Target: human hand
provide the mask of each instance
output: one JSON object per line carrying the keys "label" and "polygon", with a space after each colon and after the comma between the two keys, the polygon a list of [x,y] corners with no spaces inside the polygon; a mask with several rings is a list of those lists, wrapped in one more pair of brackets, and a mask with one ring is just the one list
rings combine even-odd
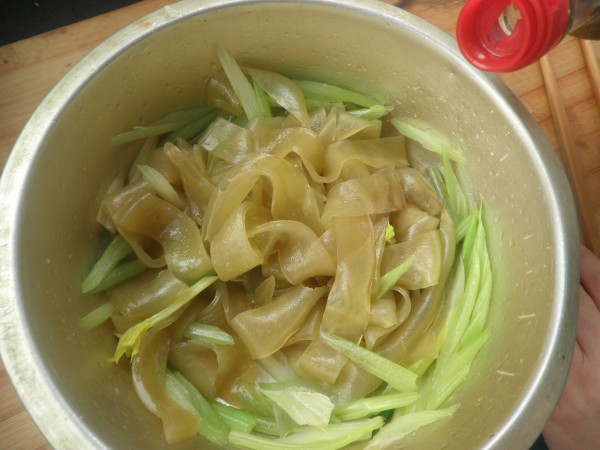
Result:
{"label": "human hand", "polygon": [[572,363],[565,387],[557,405],[543,431],[544,440],[551,450],[587,450],[600,449],[600,259],[584,246],[580,247],[580,262],[581,266],[578,322],[576,334],[576,343]]}

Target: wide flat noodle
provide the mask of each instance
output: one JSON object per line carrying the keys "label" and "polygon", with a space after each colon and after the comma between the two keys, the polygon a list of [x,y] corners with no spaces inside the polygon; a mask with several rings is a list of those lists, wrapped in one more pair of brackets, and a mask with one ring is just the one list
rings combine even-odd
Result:
{"label": "wide flat noodle", "polygon": [[288,290],[277,298],[263,306],[242,312],[234,317],[230,324],[244,343],[249,352],[254,359],[260,359],[271,355],[283,347],[288,339],[301,327],[312,308],[316,303],[327,291],[326,287],[310,288],[299,285]]}
{"label": "wide flat noodle", "polygon": [[271,214],[275,220],[296,220],[304,223],[320,235],[319,210],[311,189],[301,170],[289,162],[267,154],[261,154],[234,168],[219,185],[207,208],[207,219],[203,227],[203,234],[206,239],[211,240],[227,219],[244,200],[257,182],[260,177],[266,177],[270,182],[272,189]]}
{"label": "wide flat noodle", "polygon": [[402,181],[397,171],[389,167],[367,176],[353,179],[335,185],[330,191],[321,218],[325,228],[329,226],[333,218],[389,213],[400,209],[406,204],[402,189]]}
{"label": "wide flat noodle", "polygon": [[[372,278],[375,268],[374,240],[372,223],[369,216],[358,216],[356,217],[339,217],[334,219],[337,247],[337,268],[335,278],[328,297],[321,325],[322,332],[334,334],[358,343],[368,323],[370,312]],[[298,363],[302,373],[315,379],[334,383],[347,359],[326,345],[320,338],[312,342],[302,356]],[[356,236],[362,236],[357,242]]]}
{"label": "wide flat noodle", "polygon": [[178,404],[167,392],[165,386],[166,368],[170,342],[168,330],[149,331],[142,340],[139,351],[132,361],[132,377],[134,387],[140,399],[148,409],[162,420],[164,434],[168,443],[173,444],[194,437],[197,433],[201,423],[200,419]]}
{"label": "wide flat noodle", "polygon": [[[193,282],[205,275],[212,266],[210,259],[204,247],[198,227],[191,218],[177,208],[166,201],[156,196],[145,182],[132,188],[123,190],[105,199],[105,207],[117,229],[127,239],[133,234],[145,236],[160,244],[164,252],[164,258],[167,266],[176,277],[186,282]],[[136,242],[132,242],[133,249],[137,249]]]}

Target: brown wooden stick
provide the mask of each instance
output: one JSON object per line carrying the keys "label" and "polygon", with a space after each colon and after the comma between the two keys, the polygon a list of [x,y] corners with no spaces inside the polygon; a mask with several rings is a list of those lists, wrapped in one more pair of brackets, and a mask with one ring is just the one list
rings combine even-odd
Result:
{"label": "brown wooden stick", "polygon": [[557,133],[564,164],[574,192],[578,210],[584,243],[596,254],[600,256],[600,237],[592,208],[585,203],[589,196],[580,162],[576,155],[576,151],[567,114],[558,86],[557,80],[547,55],[540,60],[540,64],[547,92],[551,112]]}
{"label": "brown wooden stick", "polygon": [[580,40],[580,44],[584,58],[590,81],[597,105],[600,107],[600,68],[596,54],[592,43],[588,40]]}

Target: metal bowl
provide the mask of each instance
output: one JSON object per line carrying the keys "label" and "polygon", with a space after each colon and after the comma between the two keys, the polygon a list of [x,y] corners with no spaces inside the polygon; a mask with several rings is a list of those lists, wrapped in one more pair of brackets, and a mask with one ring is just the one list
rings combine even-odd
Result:
{"label": "metal bowl", "polygon": [[369,0],[292,0],[288,1],[198,0],[175,3],[127,27],[94,50],[57,85],[32,117],[15,146],[2,178],[0,194],[0,312],[2,357],[16,389],[40,429],[55,448],[166,448],[159,420],[145,410],[135,396],[126,365],[113,366],[106,361],[115,348],[108,325],[91,332],[80,329],[77,321],[97,303],[79,293],[80,280],[99,250],[96,212],[101,195],[115,175],[134,158],[132,152],[107,145],[109,137],[134,125],[154,120],[165,112],[202,102],[204,81],[218,68],[214,48],[218,42],[245,64],[290,72],[319,71],[330,81],[341,80],[367,92],[387,92],[405,113],[423,118],[461,142],[470,159],[462,173],[473,196],[485,198],[495,286],[489,323],[493,336],[474,363],[471,377],[455,397],[462,405],[452,419],[434,424],[405,439],[407,449],[528,448],[538,435],[557,401],[566,377],[574,343],[578,286],[578,228],[570,188],[560,163],[536,123],[497,78],[480,73],[464,62],[451,38],[420,19],[392,6]]}

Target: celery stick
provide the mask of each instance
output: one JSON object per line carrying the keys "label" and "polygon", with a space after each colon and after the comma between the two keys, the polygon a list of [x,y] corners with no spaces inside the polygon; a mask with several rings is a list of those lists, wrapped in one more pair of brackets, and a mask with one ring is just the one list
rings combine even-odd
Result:
{"label": "celery stick", "polygon": [[321,393],[302,389],[297,390],[289,389],[280,389],[271,386],[267,383],[262,383],[260,388],[262,393],[268,397],[284,411],[285,411],[294,422],[299,425],[306,425],[318,427],[324,427],[329,423],[330,417],[334,406],[329,397]]}
{"label": "celery stick", "polygon": [[111,137],[110,141],[112,145],[120,145],[132,141],[162,135],[179,129],[185,126],[191,122],[203,116],[208,112],[209,108],[194,108],[191,109],[174,112],[155,122],[147,126],[141,127],[136,127],[129,131]]}
{"label": "celery stick", "polygon": [[343,102],[352,103],[362,107],[369,108],[380,104],[380,102],[368,96],[343,88],[325,83],[305,80],[293,80],[302,90],[306,98],[314,99],[331,102]]}
{"label": "celery stick", "polygon": [[172,304],[147,319],[128,329],[120,338],[112,360],[116,364],[123,355],[128,354],[133,358],[139,349],[140,341],[148,330],[157,324],[164,320],[187,304],[201,292],[212,284],[219,278],[215,276],[210,276],[201,279],[190,287],[183,290],[177,295]]}
{"label": "celery stick", "polygon": [[133,260],[131,261],[125,262],[118,265],[110,272],[104,278],[95,288],[89,291],[90,294],[98,293],[107,290],[120,284],[144,272],[146,268],[144,264],[138,260]]}
{"label": "celery stick", "polygon": [[479,351],[487,341],[491,333],[489,330],[485,330],[476,337],[470,340],[468,344],[458,352],[454,353],[441,365],[437,367],[430,392],[426,395],[428,408],[435,409],[439,408],[452,394],[459,387],[463,384],[467,377],[474,359]]}
{"label": "celery stick", "polygon": [[460,223],[464,218],[468,216],[469,205],[465,194],[452,167],[448,153],[444,153],[443,156],[444,178],[445,183],[448,194],[448,208],[449,208],[455,223]]}
{"label": "celery stick", "polygon": [[473,252],[469,268],[465,279],[464,290],[458,305],[454,305],[450,311],[447,328],[447,333],[441,349],[438,361],[443,361],[458,349],[460,342],[469,322],[477,296],[481,276],[479,256],[477,252]]}
{"label": "celery stick", "polygon": [[201,419],[201,425],[197,433],[217,445],[222,446],[227,443],[229,430],[218,414],[213,408],[208,400],[203,397],[194,386],[190,383],[178,372],[167,370],[165,380],[167,391],[176,402],[181,406],[196,415]]}
{"label": "celery stick", "polygon": [[415,260],[415,256],[413,255],[405,261],[396,267],[379,278],[378,285],[378,289],[375,298],[377,300],[381,298],[385,294],[395,286],[398,281],[411,267]]}
{"label": "celery stick", "polygon": [[146,139],[143,144],[131,166],[128,173],[128,180],[130,184],[138,180],[141,175],[139,172],[138,165],[145,163],[148,155],[151,151],[157,147],[158,143],[158,139],[155,135]]}
{"label": "celery stick", "polygon": [[253,414],[228,405],[227,405],[214,401],[210,403],[214,410],[229,429],[249,433],[254,429],[257,424],[257,419]]}
{"label": "celery stick", "polygon": [[269,97],[266,93],[263,86],[258,78],[253,78],[253,84],[252,84],[255,96],[256,96],[258,104],[260,105],[260,117],[272,117],[272,113],[271,108],[269,102]]}
{"label": "celery stick", "polygon": [[394,108],[390,106],[380,105],[374,105],[368,108],[366,108],[347,111],[353,115],[362,118],[366,120],[375,120],[380,119],[391,112]]}
{"label": "celery stick", "polygon": [[173,205],[181,209],[185,208],[186,204],[185,200],[182,199],[169,182],[162,174],[151,166],[143,165],[138,166],[144,180],[150,184],[156,191],[159,196]]}
{"label": "celery stick", "polygon": [[163,145],[167,142],[175,143],[180,138],[188,141],[192,140],[206,129],[219,115],[219,110],[212,110],[206,114],[206,115],[173,132],[166,137],[162,143]]}
{"label": "celery stick", "polygon": [[361,419],[374,414],[389,410],[397,409],[411,404],[416,401],[419,396],[418,392],[408,392],[406,393],[399,393],[385,394],[361,399],[346,403],[335,407],[333,413],[337,418],[344,421]]}
{"label": "celery stick", "polygon": [[401,118],[393,118],[390,122],[400,133],[410,139],[417,141],[426,149],[432,152],[442,155],[446,154],[452,160],[459,163],[465,163],[466,159],[462,151],[451,143],[448,137],[444,135],[427,124],[417,119],[406,117]]}
{"label": "celery stick", "polygon": [[114,146],[119,145],[136,140],[142,139],[153,136],[157,136],[172,132],[181,128],[190,123],[188,120],[180,120],[173,122],[147,126],[145,127],[136,127],[132,130],[110,137],[110,143]]}
{"label": "celery stick", "polygon": [[256,425],[253,431],[263,434],[271,436],[280,437],[280,430],[278,424],[273,420],[258,416],[255,416],[256,420]]}
{"label": "celery stick", "polygon": [[350,359],[357,365],[365,370],[381,379],[400,392],[405,391],[412,391],[416,390],[416,383],[417,375],[404,367],[389,360],[375,353],[347,340],[331,334],[324,334],[320,337],[331,347]]}
{"label": "celery stick", "polygon": [[452,416],[455,408],[449,408],[444,410],[428,410],[400,415],[394,415],[391,421],[384,426],[371,440],[364,448],[367,450],[374,450],[394,448],[398,446],[404,437],[422,427],[432,423]]}
{"label": "celery stick", "polygon": [[232,430],[229,435],[229,443],[236,446],[259,450],[335,450],[346,446],[356,441],[361,440],[383,426],[384,420],[378,416],[370,419],[332,424],[322,428],[314,427],[306,427],[288,436],[276,439],[264,437]]}
{"label": "celery stick", "polygon": [[491,299],[492,289],[492,282],[493,280],[488,252],[485,240],[485,230],[481,221],[479,221],[474,247],[474,251],[478,253],[481,264],[481,279],[470,322],[461,339],[461,346],[465,345],[473,337],[480,333],[483,329],[486,322]]}
{"label": "celery stick", "polygon": [[97,327],[103,323],[110,318],[114,310],[112,303],[109,301],[104,303],[90,312],[80,319],[79,325],[86,330],[90,330]]}
{"label": "celery stick", "polygon": [[121,235],[116,235],[104,252],[100,258],[93,267],[88,275],[83,282],[81,288],[82,293],[88,293],[97,288],[103,280],[117,265],[121,260],[134,251],[127,241]]}
{"label": "celery stick", "polygon": [[263,109],[262,99],[258,98],[252,85],[248,80],[233,57],[230,56],[222,46],[217,49],[218,57],[222,67],[233,89],[241,104],[246,116],[251,120],[258,117],[262,117]]}
{"label": "celery stick", "polygon": [[234,345],[235,343],[233,337],[229,334],[216,326],[194,322],[189,325],[184,334],[185,337],[205,344],[226,345]]}

